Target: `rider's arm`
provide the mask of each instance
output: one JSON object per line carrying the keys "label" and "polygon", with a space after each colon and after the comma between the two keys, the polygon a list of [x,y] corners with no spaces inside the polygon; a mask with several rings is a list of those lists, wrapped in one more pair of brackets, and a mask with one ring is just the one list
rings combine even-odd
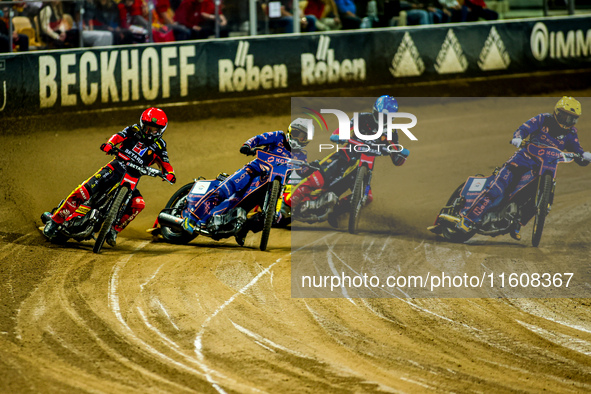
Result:
{"label": "rider's arm", "polygon": [[112,135],[106,143],[101,144],[100,149],[106,153],[109,154],[114,147],[127,139],[127,134],[128,128],[127,128],[122,131]]}
{"label": "rider's arm", "polygon": [[530,119],[524,123],[515,131],[513,135],[513,139],[517,138],[524,139],[528,137],[532,133],[539,130],[543,124],[544,118],[544,114],[540,114]]}
{"label": "rider's arm", "polygon": [[169,161],[168,154],[166,148],[166,144],[163,139],[156,140],[156,144],[160,149],[154,153],[154,160],[150,165],[155,162],[166,175],[166,177],[170,182],[175,183],[176,179],[173,168]]}
{"label": "rider's arm", "polygon": [[[583,155],[585,153],[584,149],[580,145],[580,141],[579,143],[577,129],[573,128],[570,132],[566,134],[565,139],[565,147],[567,151]],[[582,159],[575,159],[576,163],[582,166],[587,166],[589,163],[589,161]]]}
{"label": "rider's arm", "polygon": [[[123,142],[124,141],[131,135],[138,131],[139,131],[139,127],[136,125],[132,125],[127,127],[123,130],[115,134],[110,137],[106,144],[107,144],[111,145],[111,148]],[[103,148],[104,144],[100,146],[102,150],[106,150]]]}
{"label": "rider's arm", "polygon": [[269,132],[254,136],[245,142],[243,146],[245,145],[252,149],[258,146],[264,145],[275,144],[283,143],[285,139],[285,134],[281,131],[276,131],[272,132]]}
{"label": "rider's arm", "polygon": [[389,142],[390,144],[390,148],[385,150],[390,157],[392,162],[395,166],[400,166],[404,164],[410,153],[408,149],[404,148],[400,150],[401,146],[397,144],[399,140],[398,138],[398,134],[396,130],[393,130],[392,138]]}

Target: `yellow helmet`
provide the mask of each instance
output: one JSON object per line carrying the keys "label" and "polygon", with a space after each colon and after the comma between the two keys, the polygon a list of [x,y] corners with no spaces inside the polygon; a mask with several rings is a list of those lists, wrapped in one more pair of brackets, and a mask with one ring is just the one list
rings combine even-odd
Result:
{"label": "yellow helmet", "polygon": [[556,103],[554,111],[554,116],[557,122],[561,127],[565,129],[569,129],[573,127],[577,122],[581,114],[581,106],[580,102],[572,97],[564,96]]}

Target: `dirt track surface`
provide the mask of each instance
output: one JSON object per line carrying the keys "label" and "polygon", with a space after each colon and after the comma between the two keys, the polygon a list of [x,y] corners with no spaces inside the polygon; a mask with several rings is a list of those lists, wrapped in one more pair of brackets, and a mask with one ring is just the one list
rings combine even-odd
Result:
{"label": "dirt track surface", "polygon": [[[250,234],[243,249],[232,240],[216,242],[200,238],[183,247],[152,240],[145,231],[177,187],[201,175],[211,177],[222,171],[231,172],[247,161],[237,151],[244,140],[257,133],[285,128],[290,116],[202,120],[190,123],[171,121],[166,138],[179,181],[175,188],[153,178],[141,178],[140,187],[148,206],[121,236],[115,250],[108,247],[100,255],[92,254],[92,244],[71,242],[65,248],[47,243],[38,230],[40,213],[51,208],[108,160],[97,148],[114,130],[97,127],[49,133],[39,130],[23,136],[1,136],[0,174],[3,184],[0,194],[0,392],[331,392],[516,391],[591,392],[591,299],[426,299],[384,298],[362,299],[291,299],[290,230],[273,229],[267,253],[257,250],[259,236]],[[524,240],[477,237],[468,245],[445,244],[425,230],[456,186],[474,173],[488,173],[514,153],[508,142],[514,129],[531,116],[550,109],[556,100],[548,99],[545,109],[529,104],[500,112],[493,101],[457,104],[452,107],[437,104],[422,108],[424,119],[415,130],[420,141],[407,145],[412,153],[406,165],[395,169],[387,159],[378,163],[374,178],[374,200],[361,223],[361,234],[353,236],[327,228],[315,237],[319,242],[342,237],[362,250],[378,243],[397,253],[401,262],[421,268],[459,256],[467,267],[479,266],[485,261],[505,261],[589,264],[591,169],[568,164],[560,168],[556,198],[539,248],[530,247],[531,226],[526,226]],[[591,116],[581,119],[581,145],[591,149]],[[377,182],[390,176],[395,182]]]}

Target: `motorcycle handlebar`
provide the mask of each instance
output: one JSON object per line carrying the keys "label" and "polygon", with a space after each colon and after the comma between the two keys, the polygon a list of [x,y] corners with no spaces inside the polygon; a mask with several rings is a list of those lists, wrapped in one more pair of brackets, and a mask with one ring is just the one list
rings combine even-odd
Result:
{"label": "motorcycle handlebar", "polygon": [[[173,186],[173,183],[168,180],[163,172],[154,168],[141,166],[130,161],[126,159],[125,165],[136,170],[144,175],[155,177],[159,177]],[[113,147],[108,153],[118,157],[121,152],[117,147]]]}
{"label": "motorcycle handlebar", "polygon": [[[578,153],[570,152],[564,152],[560,151],[565,158],[569,158],[577,160],[585,160],[582,154]],[[549,148],[554,148],[552,147],[547,145],[536,143],[534,144],[533,142],[529,141],[522,141],[521,145],[520,143],[520,148],[524,148],[530,144],[539,145],[545,146]]]}

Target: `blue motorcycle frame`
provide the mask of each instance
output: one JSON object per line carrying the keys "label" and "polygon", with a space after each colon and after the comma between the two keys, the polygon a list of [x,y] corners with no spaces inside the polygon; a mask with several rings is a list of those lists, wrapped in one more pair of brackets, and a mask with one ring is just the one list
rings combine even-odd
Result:
{"label": "blue motorcycle frame", "polygon": [[556,181],[557,167],[559,163],[570,163],[576,159],[582,160],[581,154],[562,152],[558,148],[526,142],[522,145],[528,154],[540,160],[541,164],[538,169],[528,171],[521,177],[512,191],[504,198],[490,208],[473,230],[467,233],[458,230],[455,226],[462,211],[469,208],[479,195],[484,191],[494,179],[498,170],[488,177],[478,175],[470,177],[456,189],[449,199],[446,205],[440,212],[435,221],[434,225],[428,228],[433,233],[443,236],[446,240],[454,242],[464,242],[473,237],[476,233],[495,237],[508,233],[518,226],[527,224],[534,217],[532,237],[532,246],[537,247],[540,242],[546,218],[553,203]]}

